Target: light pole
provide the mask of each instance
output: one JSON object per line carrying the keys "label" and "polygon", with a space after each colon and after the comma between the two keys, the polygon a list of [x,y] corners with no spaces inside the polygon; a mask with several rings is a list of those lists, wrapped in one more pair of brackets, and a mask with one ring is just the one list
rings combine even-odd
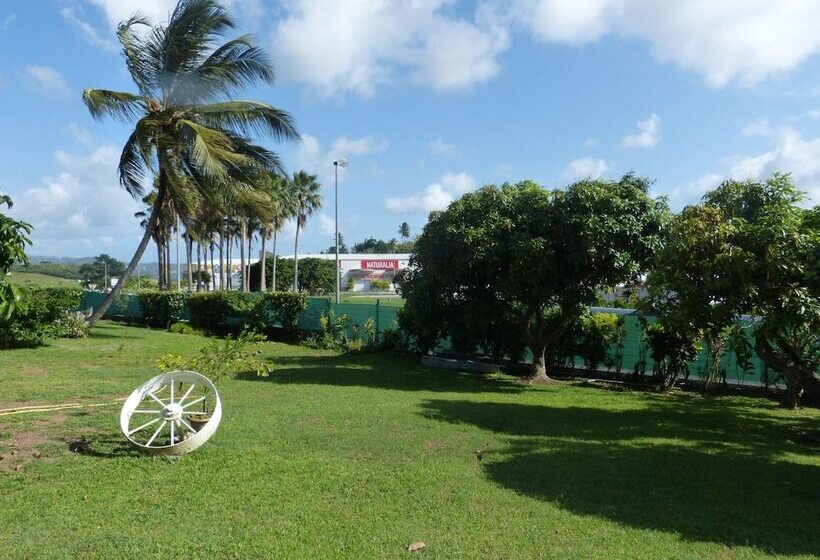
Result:
{"label": "light pole", "polygon": [[335,300],[336,304],[340,304],[340,277],[339,254],[339,239],[338,216],[338,171],[339,167],[347,167],[348,161],[344,159],[340,159],[333,162],[335,174],[335,257],[335,273],[336,277],[335,282]]}

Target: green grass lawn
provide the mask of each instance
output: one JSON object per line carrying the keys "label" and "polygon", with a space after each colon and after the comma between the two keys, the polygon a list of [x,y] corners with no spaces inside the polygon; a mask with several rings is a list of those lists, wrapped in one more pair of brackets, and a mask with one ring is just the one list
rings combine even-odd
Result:
{"label": "green grass lawn", "polygon": [[18,272],[14,271],[7,279],[14,284],[32,286],[67,286],[80,287],[79,281],[39,273],[25,272]]}
{"label": "green grass lawn", "polygon": [[[118,429],[119,405],[0,418],[0,558],[176,558],[193,559],[242,558],[567,558],[714,558],[815,557],[820,554],[820,453],[790,439],[820,424],[818,410],[784,411],[771,401],[737,397],[704,398],[693,394],[663,395],[609,391],[566,383],[543,387],[523,387],[508,380],[424,369],[408,358],[362,354],[344,355],[267,342],[264,355],[276,366],[272,379],[244,378],[217,382],[224,404],[223,422],[214,437],[196,452],[175,460],[143,456],[127,447]],[[105,402],[125,395],[155,372],[153,359],[167,352],[194,353],[205,339],[103,323],[88,340],[59,340],[42,349],[0,352],[0,410],[19,404]],[[69,453],[66,441],[82,436],[91,441],[91,454]],[[410,555],[407,545],[424,540],[427,549]]]}

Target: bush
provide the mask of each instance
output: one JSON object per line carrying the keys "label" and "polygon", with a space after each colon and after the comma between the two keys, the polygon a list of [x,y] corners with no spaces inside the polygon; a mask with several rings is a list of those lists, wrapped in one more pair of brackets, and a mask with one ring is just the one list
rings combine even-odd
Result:
{"label": "bush", "polygon": [[71,312],[66,312],[62,318],[58,320],[58,327],[62,332],[61,336],[64,338],[85,338],[88,334],[88,329],[85,318],[82,314],[76,311]]}
{"label": "bush", "polygon": [[157,366],[163,372],[175,370],[190,370],[198,372],[214,380],[238,374],[251,372],[261,377],[267,377],[271,371],[270,366],[261,359],[261,353],[257,344],[266,340],[260,334],[244,331],[236,337],[228,337],[222,340],[213,340],[201,348],[198,355],[192,358],[169,354],[161,357],[155,361]]}
{"label": "bush", "polygon": [[191,325],[189,321],[181,321],[172,324],[168,330],[172,333],[183,334],[204,335],[203,331]]}
{"label": "bush", "polygon": [[0,348],[35,347],[43,344],[46,339],[76,335],[76,322],[66,320],[66,315],[75,313],[79,307],[83,293],[79,287],[37,287],[23,290],[18,312],[9,319],[0,323]]}
{"label": "bush", "polygon": [[607,367],[614,365],[614,359],[609,354],[609,347],[617,340],[619,324],[617,315],[606,313],[599,313],[593,314],[587,313],[581,319],[577,353],[584,358],[587,368],[591,372],[597,369],[598,365],[602,364]]}
{"label": "bush", "polygon": [[261,294],[226,291],[222,292],[209,292],[192,294],[188,300],[188,307],[191,317],[191,324],[210,333],[219,334],[239,331],[244,325],[253,323],[251,314]]}
{"label": "bush", "polygon": [[188,299],[188,294],[184,292],[158,291],[142,291],[138,293],[138,299],[143,311],[143,318],[146,324],[152,327],[169,329],[172,322],[180,319],[186,303]]}
{"label": "bush", "polygon": [[[305,292],[311,295],[325,295],[335,293],[335,265],[333,259],[305,258],[299,260],[299,271],[298,284],[300,292]],[[294,272],[293,259],[284,259],[278,256],[277,263],[277,270],[276,287],[278,291],[287,291],[292,289]],[[249,266],[249,280],[251,290],[259,290],[261,282],[260,274],[261,268],[261,261]],[[273,262],[273,257],[266,259],[266,285],[270,290],[270,280],[272,276]]]}
{"label": "bush", "polygon": [[370,283],[371,289],[377,291],[388,291],[390,288],[390,282],[385,279],[372,279]]}
{"label": "bush", "polygon": [[256,303],[250,315],[250,324],[258,330],[267,331],[269,327],[276,323],[291,332],[296,329],[300,313],[307,307],[307,295],[300,293],[284,292],[258,294]]}

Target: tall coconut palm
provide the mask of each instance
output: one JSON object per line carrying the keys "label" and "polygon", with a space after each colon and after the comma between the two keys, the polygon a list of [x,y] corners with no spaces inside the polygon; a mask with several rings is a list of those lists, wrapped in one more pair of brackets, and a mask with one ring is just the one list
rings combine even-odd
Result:
{"label": "tall coconut palm", "polygon": [[167,23],[151,27],[146,18],[136,15],[119,25],[117,33],[128,70],[139,93],[127,93],[97,89],[84,90],[83,99],[93,117],[100,119],[110,117],[127,122],[137,122],[123,149],[118,170],[121,185],[134,197],[143,196],[145,170],[152,170],[158,179],[157,195],[144,235],[120,282],[88,320],[92,326],[105,312],[137,265],[156,227],[159,210],[168,199],[185,224],[198,207],[209,204],[217,194],[232,202],[255,197],[259,175],[266,173],[282,173],[282,167],[276,154],[251,142],[250,134],[264,134],[278,140],[298,138],[292,118],[287,113],[262,102],[234,100],[234,95],[245,86],[260,82],[272,82],[274,77],[271,65],[265,53],[253,44],[249,35],[224,42],[224,35],[234,27],[234,22],[224,7],[215,0],[180,0]]}
{"label": "tall coconut palm", "polygon": [[318,193],[321,187],[315,175],[311,175],[303,170],[298,172],[294,173],[292,183],[295,210],[296,224],[294,264],[294,277],[293,290],[298,292],[298,245],[300,229],[304,228],[308,217],[321,207],[321,195]]}

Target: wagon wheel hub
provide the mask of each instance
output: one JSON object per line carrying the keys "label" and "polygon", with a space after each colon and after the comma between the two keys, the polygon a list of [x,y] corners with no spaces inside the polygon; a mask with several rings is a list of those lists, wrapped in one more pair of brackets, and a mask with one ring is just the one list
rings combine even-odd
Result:
{"label": "wagon wheel hub", "polygon": [[175,421],[181,418],[183,413],[183,409],[181,405],[177,403],[173,403],[163,408],[161,412],[161,416],[163,420],[170,421]]}

